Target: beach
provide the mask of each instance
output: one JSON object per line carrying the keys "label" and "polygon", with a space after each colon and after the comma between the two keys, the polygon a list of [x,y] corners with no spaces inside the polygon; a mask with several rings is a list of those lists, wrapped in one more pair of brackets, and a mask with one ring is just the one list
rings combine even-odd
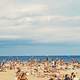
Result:
{"label": "beach", "polygon": [[0,72],[0,80],[15,80],[14,77],[15,79],[15,74],[13,70],[9,70],[5,72]]}
{"label": "beach", "polygon": [[75,59],[73,59],[70,61],[65,62],[63,59],[57,59],[49,61],[47,57],[45,60],[37,61],[39,60],[34,59],[22,61],[18,59],[13,60],[9,60],[5,62],[1,62],[0,65],[0,79],[3,80],[65,80],[66,76],[68,77],[66,78],[73,78],[68,80],[74,80],[74,78],[79,78],[76,80],[80,80],[80,65],[79,61],[78,61]]}
{"label": "beach", "polygon": [[[0,72],[0,79],[3,80],[16,80],[15,77],[15,73],[12,69],[11,71],[9,70],[6,72]],[[28,80],[49,80],[48,76],[47,78],[42,77],[44,78],[38,77],[34,77],[36,76],[29,75],[28,78]],[[71,74],[71,72],[72,72],[74,71],[67,70],[68,71],[64,71],[60,72],[63,74],[67,74],[67,73]],[[77,71],[77,78],[78,77],[80,77],[80,70],[76,70],[75,72],[74,70],[75,74]]]}
{"label": "beach", "polygon": [[[15,77],[15,73],[12,69],[12,71],[8,70],[7,72],[0,72],[0,80],[17,80],[15,79],[16,75]],[[41,78],[32,76],[28,76],[28,79],[31,80],[45,80],[45,78]]]}

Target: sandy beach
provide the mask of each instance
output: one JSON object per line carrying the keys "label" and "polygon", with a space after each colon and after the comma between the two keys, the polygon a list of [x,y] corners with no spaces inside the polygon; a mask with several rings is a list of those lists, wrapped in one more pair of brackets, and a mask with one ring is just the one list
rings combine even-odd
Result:
{"label": "sandy beach", "polygon": [[[15,77],[16,79],[15,73],[12,69],[11,71],[9,70],[6,72],[0,72],[0,80],[16,80]],[[31,80],[45,80],[45,78],[41,78],[33,76],[28,76],[28,79]]]}
{"label": "sandy beach", "polygon": [[[5,72],[0,72],[0,80],[16,80],[15,77],[16,79],[15,72],[13,70],[9,70]],[[36,77],[32,75],[29,75],[28,78],[28,80],[49,80],[49,78],[47,77],[39,78],[41,77]],[[67,70],[65,71],[61,71],[62,74],[68,74],[66,73],[71,74],[71,72],[75,72],[78,78],[79,77],[80,79],[80,70],[75,70],[77,71],[72,70],[74,71]]]}
{"label": "sandy beach", "polygon": [[[75,80],[75,78],[77,78],[76,80],[80,80],[80,63],[76,62],[78,61],[69,62],[67,63],[62,60],[48,61],[49,60],[41,61],[41,62],[33,60],[24,62],[22,62],[18,60],[14,61],[8,61],[5,63],[0,63],[0,79],[3,80],[65,80],[65,78],[72,78],[70,79],[66,79],[69,80]],[[53,79],[50,79],[51,78]]]}
{"label": "sandy beach", "polygon": [[13,70],[9,70],[5,72],[0,72],[0,80],[15,80],[15,74]]}

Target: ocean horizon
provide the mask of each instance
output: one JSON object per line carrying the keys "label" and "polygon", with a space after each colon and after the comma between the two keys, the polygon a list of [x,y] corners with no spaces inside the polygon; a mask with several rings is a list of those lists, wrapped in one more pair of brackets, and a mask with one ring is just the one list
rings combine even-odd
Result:
{"label": "ocean horizon", "polygon": [[60,56],[62,55],[58,56],[57,55],[55,56],[0,56],[0,62],[4,62],[12,60],[16,60],[25,61],[33,60],[42,61],[48,59],[50,61],[60,59],[61,60],[62,58],[65,62],[69,62],[73,59],[78,60],[76,61],[80,62],[80,56],[71,56],[73,55],[69,56]]}

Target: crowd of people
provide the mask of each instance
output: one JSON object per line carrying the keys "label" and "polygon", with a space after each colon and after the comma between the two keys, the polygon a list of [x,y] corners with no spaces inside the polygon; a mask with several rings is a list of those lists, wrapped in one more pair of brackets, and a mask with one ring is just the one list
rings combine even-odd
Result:
{"label": "crowd of people", "polygon": [[48,80],[80,80],[80,78],[76,77],[77,76],[73,73],[75,72],[72,72],[71,75],[67,74],[66,73],[63,79],[62,79],[58,77],[55,75],[55,78],[51,78]]}
{"label": "crowd of people", "polygon": [[80,76],[77,76],[80,74],[78,73],[80,69],[80,63],[77,61],[73,60],[70,62],[66,62],[63,60],[59,60],[59,59],[57,60],[53,61],[55,60],[50,61],[46,60],[42,61],[33,60],[27,61],[22,61],[24,62],[17,60],[12,61],[2,62],[0,64],[0,71],[14,70],[15,71],[15,75],[16,79],[14,80],[29,80],[28,77],[30,75],[37,77],[46,78],[48,80],[80,80]]}

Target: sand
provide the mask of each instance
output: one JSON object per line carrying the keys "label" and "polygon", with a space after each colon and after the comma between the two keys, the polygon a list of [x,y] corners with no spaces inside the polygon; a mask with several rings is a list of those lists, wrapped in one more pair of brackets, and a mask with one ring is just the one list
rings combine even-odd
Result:
{"label": "sand", "polygon": [[5,72],[0,72],[0,80],[15,80],[15,75],[14,71],[10,70],[12,71],[9,70]]}
{"label": "sand", "polygon": [[[15,73],[12,69],[11,71],[9,70],[5,72],[0,72],[0,80],[16,80],[15,77]],[[31,80],[46,80],[44,78],[40,78],[32,76],[28,76],[28,79]]]}
{"label": "sand", "polygon": [[[0,80],[15,80],[15,72],[13,70],[9,70],[5,72],[0,72]],[[28,80],[50,80],[47,78],[43,78],[32,76],[28,76]],[[67,71],[62,71],[62,74],[64,74],[68,73],[69,74],[74,71],[75,72],[79,78],[80,76],[80,70],[73,71],[75,70],[72,71],[70,70],[65,70]]]}

